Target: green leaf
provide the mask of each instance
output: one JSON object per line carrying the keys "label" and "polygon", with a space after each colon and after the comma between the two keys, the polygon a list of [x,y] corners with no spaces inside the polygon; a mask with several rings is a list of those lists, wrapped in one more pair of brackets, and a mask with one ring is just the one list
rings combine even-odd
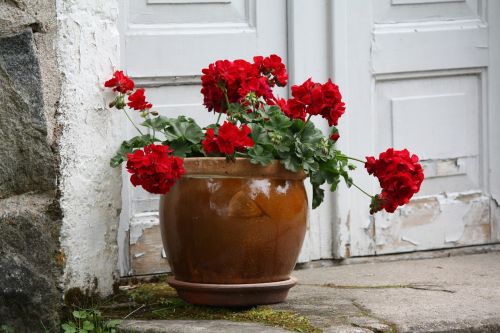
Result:
{"label": "green leaf", "polygon": [[82,311],[75,310],[75,311],[72,312],[72,313],[74,317],[79,319],[83,319],[87,318],[87,312],[82,310]]}
{"label": "green leaf", "polygon": [[337,178],[336,180],[331,183],[330,190],[332,192],[336,191],[337,187],[340,182],[340,179]]}
{"label": "green leaf", "polygon": [[105,327],[108,328],[114,328],[118,326],[121,322],[121,320],[115,319],[114,320],[110,320],[106,322]]}
{"label": "green leaf", "polygon": [[82,328],[87,331],[92,331],[94,328],[94,324],[87,320],[86,319],[83,323],[83,324]]}
{"label": "green leaf", "polygon": [[[278,112],[274,107],[271,107],[270,109],[271,114],[270,113],[269,121],[265,123],[265,127],[275,130],[281,130],[286,129],[292,126],[292,122],[289,117],[282,113],[278,106],[277,108]],[[275,110],[273,113],[271,110]]]}
{"label": "green leaf", "polygon": [[72,321],[70,324],[66,323],[62,324],[61,328],[64,330],[64,333],[76,333],[77,331],[77,329],[74,323]]}
{"label": "green leaf", "polygon": [[299,119],[294,119],[292,122],[292,130],[293,128],[294,132],[298,132],[302,130],[303,127],[304,129],[305,123],[305,122]]}
{"label": "green leaf", "polygon": [[167,141],[173,141],[183,139],[190,142],[194,144],[199,143],[203,137],[203,133],[201,129],[192,118],[187,118],[183,116],[179,116],[178,118],[174,119],[168,119],[168,123],[164,130],[165,137]]}
{"label": "green leaf", "polygon": [[169,141],[163,142],[166,144],[172,149],[173,149],[173,154],[176,156],[184,158],[185,157],[192,152],[192,147],[194,146],[190,143],[181,139],[177,140],[168,142]]}
{"label": "green leaf", "polygon": [[273,160],[273,156],[271,152],[265,149],[263,146],[259,145],[253,145],[255,146],[248,150],[248,154],[250,158],[250,161],[255,164],[267,165],[268,164]]}
{"label": "green leaf", "polygon": [[227,108],[226,112],[228,116],[238,118],[242,114],[247,112],[244,112],[243,107],[240,103],[230,103]]}
{"label": "green leaf", "polygon": [[5,333],[15,333],[15,332],[14,328],[8,325],[6,325],[4,324],[0,326],[0,332]]}
{"label": "green leaf", "polygon": [[314,209],[316,208],[323,202],[324,198],[324,190],[319,186],[321,185],[313,184],[313,193],[312,208]]}
{"label": "green leaf", "polygon": [[123,162],[127,160],[127,155],[135,150],[135,149],[143,147],[154,142],[152,135],[146,134],[148,135],[137,136],[127,141],[123,141],[115,156],[111,158],[110,163],[111,167],[117,167]]}
{"label": "green leaf", "polygon": [[144,121],[141,125],[155,130],[158,131],[162,131],[169,125],[170,121],[170,119],[162,116],[158,116],[158,117],[148,119]]}
{"label": "green leaf", "polygon": [[314,124],[312,122],[308,122],[303,130],[300,135],[300,142],[304,144],[318,145],[321,141],[323,139],[323,135],[321,131],[319,129],[315,128]]}
{"label": "green leaf", "polygon": [[282,160],[281,161],[282,165],[288,170],[295,172],[302,170],[302,165],[301,161],[297,157],[293,155],[289,155],[288,157]]}
{"label": "green leaf", "polygon": [[250,136],[254,142],[255,144],[266,145],[270,145],[271,143],[269,136],[266,129],[260,125],[258,124],[252,123],[254,124],[250,124],[251,131]]}

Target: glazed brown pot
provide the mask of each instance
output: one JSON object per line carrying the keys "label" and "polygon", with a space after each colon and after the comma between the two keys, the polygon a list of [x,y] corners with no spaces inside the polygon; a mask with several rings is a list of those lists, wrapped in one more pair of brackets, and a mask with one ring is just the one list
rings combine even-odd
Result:
{"label": "glazed brown pot", "polygon": [[303,172],[294,173],[284,169],[277,160],[267,166],[253,165],[248,160],[238,158],[234,163],[223,158],[185,158],[184,163],[186,173],[166,195],[162,196],[160,203],[160,220],[163,243],[175,278],[168,282],[178,291],[179,296],[192,303],[214,305],[247,305],[273,303],[284,300],[289,289],[296,283],[290,276],[300,251],[305,234],[308,208],[306,194],[303,183],[305,176]]}

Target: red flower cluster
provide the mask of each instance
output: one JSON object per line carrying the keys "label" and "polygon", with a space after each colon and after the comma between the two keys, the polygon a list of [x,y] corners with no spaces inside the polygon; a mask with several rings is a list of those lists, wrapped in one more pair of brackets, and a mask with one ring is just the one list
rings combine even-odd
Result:
{"label": "red flower cluster", "polygon": [[[113,88],[113,91],[118,92],[122,94],[128,94],[128,101],[127,105],[134,110],[143,111],[147,110],[152,108],[152,104],[146,101],[146,98],[144,94],[145,90],[142,88],[137,89],[136,91],[132,93],[135,85],[133,81],[128,77],[123,74],[123,71],[115,71],[113,78],[105,82],[104,86],[109,88]],[[115,100],[110,104],[110,108],[114,106],[119,109],[123,109],[125,106],[124,95],[115,96]],[[157,114],[155,111],[153,114]]]}
{"label": "red flower cluster", "polygon": [[147,102],[144,94],[144,90],[143,88],[139,88],[132,94],[128,96],[128,101],[127,105],[132,108],[139,111],[148,109],[152,108],[152,104]]}
{"label": "red flower cluster", "polygon": [[231,103],[242,102],[249,92],[254,92],[257,97],[262,97],[266,102],[270,103],[275,99],[272,93],[272,89],[275,85],[282,86],[286,85],[288,77],[286,71],[286,69],[279,56],[275,55],[268,57],[254,57],[254,63],[239,59],[234,61],[223,60],[217,61],[202,70],[202,87],[201,92],[204,97],[204,104],[209,111],[226,112],[227,106],[227,102]]}
{"label": "red flower cluster", "polygon": [[409,151],[405,149],[400,151],[389,148],[387,151],[380,154],[378,160],[373,157],[368,157],[365,166],[369,174],[372,174],[378,178],[383,191],[373,199],[370,208],[372,214],[383,209],[391,213],[395,211],[397,207],[408,203],[412,196],[419,191],[421,183],[424,179],[424,174],[417,155],[410,155]]}
{"label": "red flower cluster", "polygon": [[338,123],[338,119],[341,117],[345,110],[345,105],[342,101],[342,97],[339,90],[338,86],[334,84],[329,80],[325,84],[315,83],[310,79],[309,79],[299,86],[295,85],[291,88],[293,98],[288,100],[287,105],[287,111],[283,110],[290,118],[305,119],[306,114],[313,115],[320,115],[324,118],[327,119],[330,126],[336,126]]}
{"label": "red flower cluster", "polygon": [[260,73],[268,78],[268,83],[272,86],[276,85],[282,87],[286,86],[288,80],[288,76],[285,65],[282,63],[282,59],[278,56],[273,54],[268,57],[257,56],[253,58],[254,62],[254,65],[258,68]]}
{"label": "red flower cluster", "polygon": [[184,174],[183,161],[181,158],[169,155],[172,151],[168,146],[151,144],[142,149],[137,150],[132,154],[128,154],[127,169],[132,175],[130,180],[134,186],[140,185],[146,190],[151,193],[158,194],[166,194],[174,184],[176,180],[180,178]]}
{"label": "red flower cluster", "polygon": [[205,137],[202,143],[205,154],[220,153],[227,155],[231,155],[236,151],[241,151],[248,147],[252,147],[254,144],[253,140],[248,136],[251,132],[250,128],[244,124],[240,129],[232,123],[226,121],[219,129],[217,137],[215,135],[214,129],[212,128],[207,129]]}
{"label": "red flower cluster", "polygon": [[109,88],[113,88],[113,91],[117,91],[124,94],[134,89],[134,82],[128,77],[124,75],[123,71],[115,71],[113,76],[114,77],[109,80],[105,82],[104,86]]}

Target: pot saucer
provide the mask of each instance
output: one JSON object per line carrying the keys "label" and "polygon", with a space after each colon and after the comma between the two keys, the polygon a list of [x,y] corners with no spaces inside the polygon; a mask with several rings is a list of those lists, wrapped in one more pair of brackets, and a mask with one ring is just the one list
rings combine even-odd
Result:
{"label": "pot saucer", "polygon": [[167,280],[169,285],[176,289],[179,297],[184,300],[192,304],[201,305],[219,306],[240,307],[278,303],[282,302],[286,299],[289,289],[296,285],[297,279],[293,277],[283,281],[261,283],[243,284],[209,284],[186,282],[177,280],[172,277]]}

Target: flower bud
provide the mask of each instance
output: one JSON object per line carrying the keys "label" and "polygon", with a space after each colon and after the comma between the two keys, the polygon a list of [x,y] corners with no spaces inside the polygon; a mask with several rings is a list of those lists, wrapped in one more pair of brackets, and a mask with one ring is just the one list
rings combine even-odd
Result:
{"label": "flower bud", "polygon": [[117,96],[114,102],[114,106],[118,109],[124,109],[126,105],[123,94],[119,96]]}

